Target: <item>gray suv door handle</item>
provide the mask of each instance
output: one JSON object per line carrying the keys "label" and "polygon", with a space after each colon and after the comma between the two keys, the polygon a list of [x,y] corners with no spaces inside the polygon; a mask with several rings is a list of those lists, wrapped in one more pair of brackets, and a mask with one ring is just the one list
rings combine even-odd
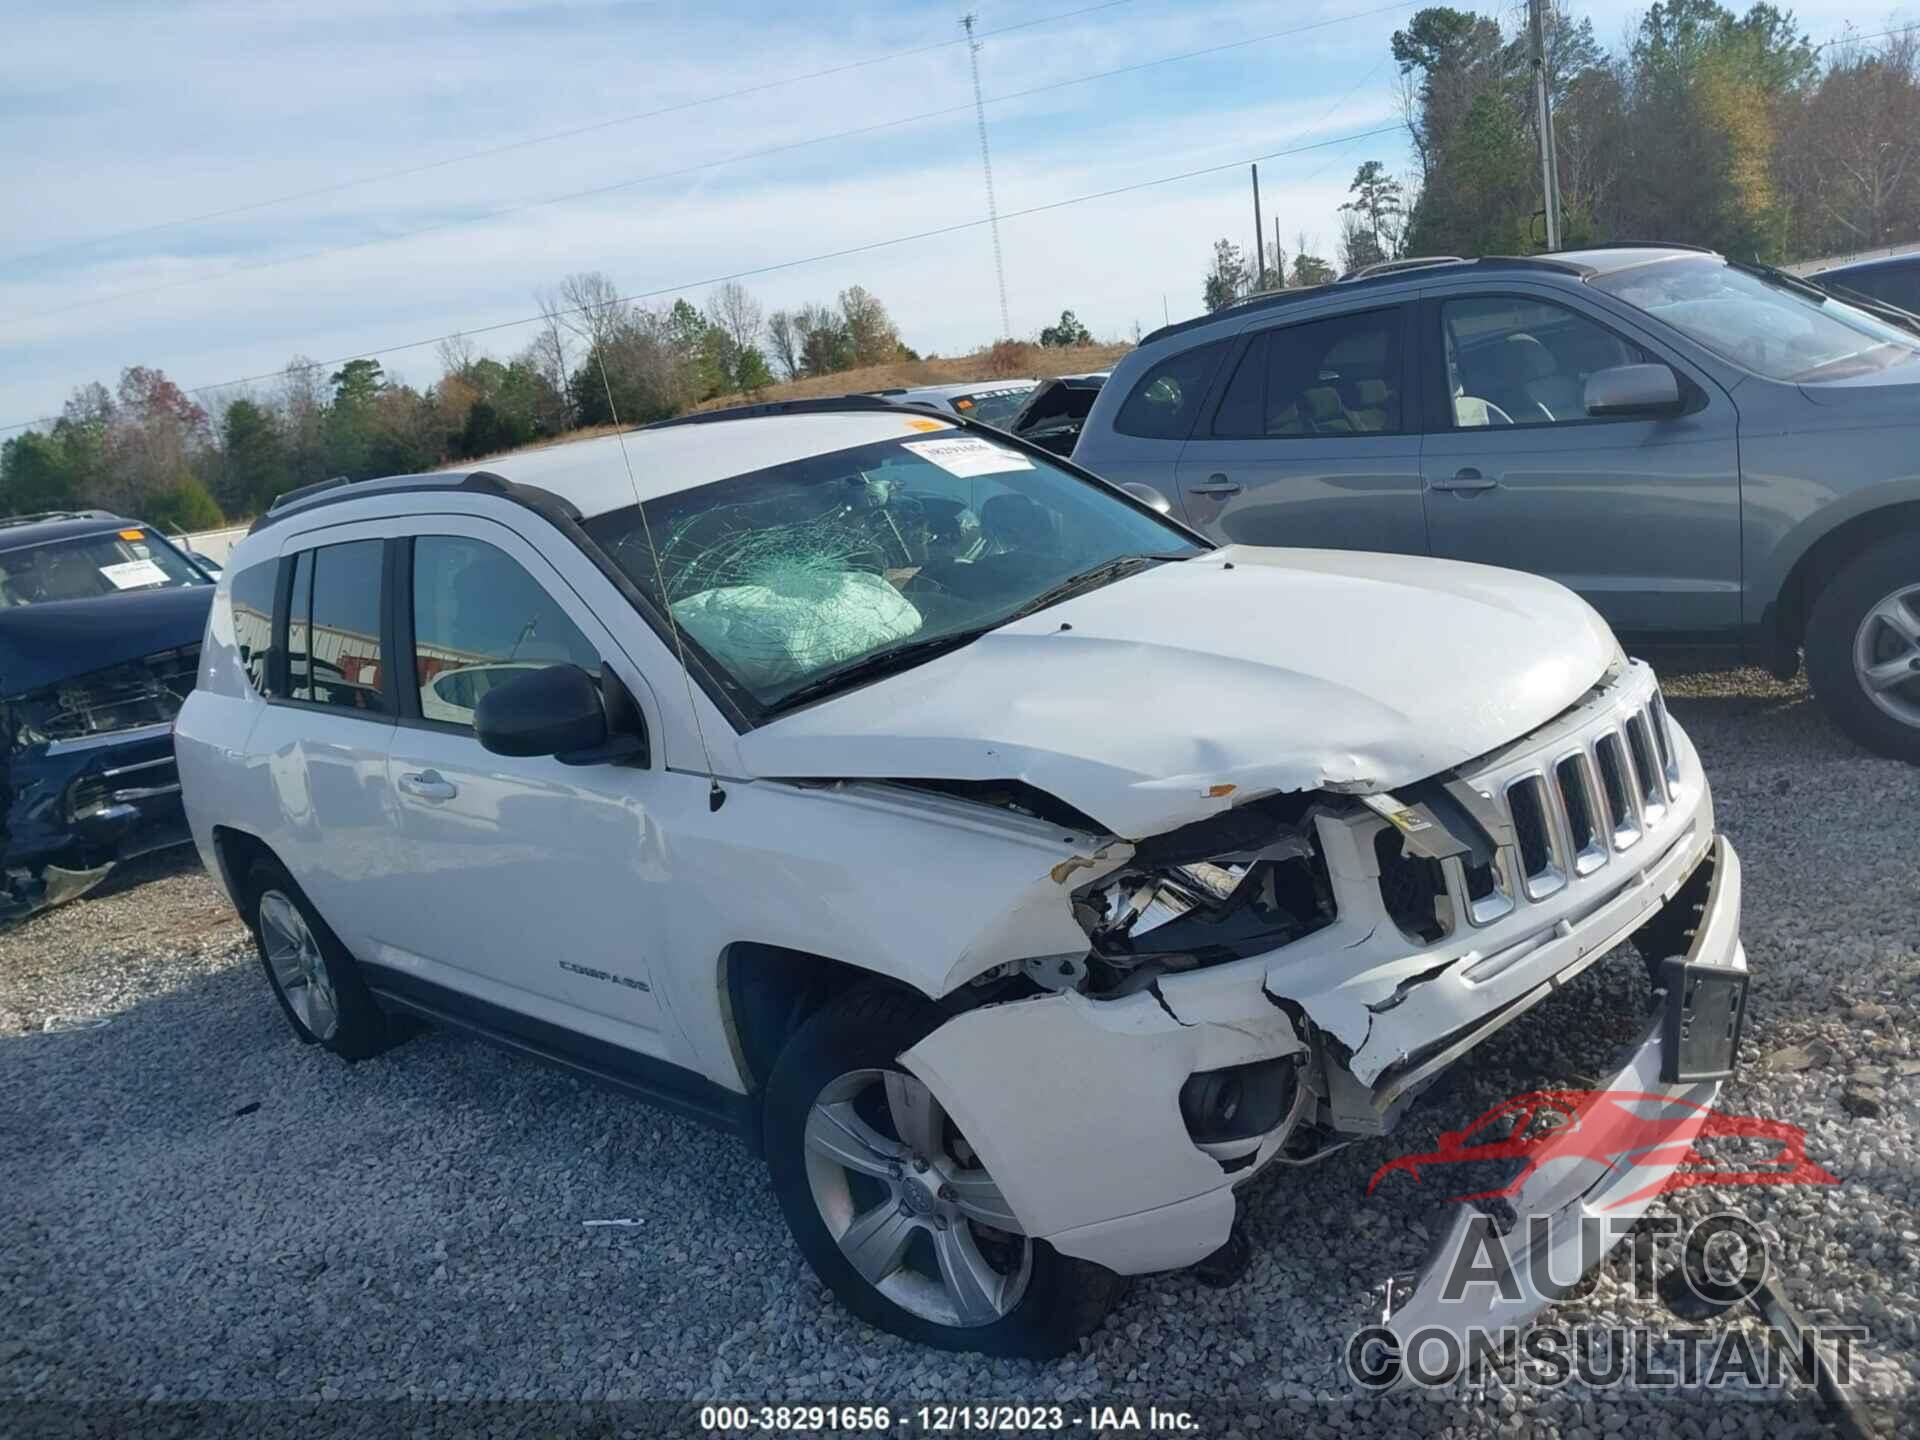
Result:
{"label": "gray suv door handle", "polygon": [[1189,487],[1189,493],[1204,495],[1231,495],[1239,493],[1243,488],[1242,484],[1231,480],[1223,473],[1216,472],[1208,477],[1205,482],[1195,484]]}
{"label": "gray suv door handle", "polygon": [[1478,469],[1466,467],[1459,470],[1453,477],[1437,479],[1430,482],[1429,488],[1435,491],[1474,493],[1498,487],[1499,482],[1495,479],[1484,477]]}
{"label": "gray suv door handle", "polygon": [[445,801],[454,798],[458,792],[456,786],[442,777],[436,770],[429,769],[421,772],[402,774],[398,779],[398,788],[404,793],[424,800],[435,801]]}

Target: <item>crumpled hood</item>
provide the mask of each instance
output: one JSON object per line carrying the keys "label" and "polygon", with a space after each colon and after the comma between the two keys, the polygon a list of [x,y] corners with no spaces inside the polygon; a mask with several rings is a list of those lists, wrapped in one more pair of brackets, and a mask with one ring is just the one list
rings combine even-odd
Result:
{"label": "crumpled hood", "polygon": [[69,678],[167,650],[201,643],[216,586],[209,584],[139,591],[78,600],[0,608],[0,696],[11,698]]}
{"label": "crumpled hood", "polygon": [[1385,554],[1233,547],[1142,572],[1011,624],[932,662],[766,724],[740,738],[740,755],[756,777],[1023,780],[1086,813],[1126,839],[1157,834],[1263,794],[1342,785],[1385,789],[1429,776],[1510,741],[1554,716],[1598,681],[1618,647],[1607,626],[1585,602],[1553,581],[1491,567]]}

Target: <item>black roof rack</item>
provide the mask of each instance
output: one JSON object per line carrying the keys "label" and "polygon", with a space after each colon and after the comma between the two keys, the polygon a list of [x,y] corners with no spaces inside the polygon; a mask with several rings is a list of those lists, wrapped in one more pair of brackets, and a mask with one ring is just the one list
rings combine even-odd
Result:
{"label": "black roof rack", "polygon": [[1341,277],[1338,283],[1347,283],[1379,275],[1400,273],[1405,271],[1443,265],[1471,263],[1464,257],[1449,255],[1433,255],[1384,260],[1360,267]]}
{"label": "black roof rack", "polygon": [[1547,255],[1552,255],[1614,249],[1653,249],[1672,250],[1717,255],[1721,253],[1711,248],[1678,242],[1628,239],[1611,239],[1578,246],[1563,246],[1560,250],[1543,252]]}
{"label": "black roof rack", "polygon": [[251,535],[287,517],[340,501],[390,494],[450,491],[491,494],[519,503],[553,520],[557,516],[578,521],[579,511],[563,498],[543,488],[514,482],[490,471],[477,470],[469,472],[445,472],[391,476],[355,482],[341,476],[282,494],[267,512],[255,520],[247,533]]}
{"label": "black roof rack", "polygon": [[55,510],[0,517],[0,528],[57,521],[96,520],[110,521],[122,518],[110,512],[96,509],[84,510]]}

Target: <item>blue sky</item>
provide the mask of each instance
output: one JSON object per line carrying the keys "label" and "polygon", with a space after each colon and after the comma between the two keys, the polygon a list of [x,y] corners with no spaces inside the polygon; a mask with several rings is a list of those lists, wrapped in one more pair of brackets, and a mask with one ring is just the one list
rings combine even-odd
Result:
{"label": "blue sky", "polygon": [[[966,52],[957,44],[815,80],[768,83],[950,39],[965,0],[944,4],[579,4],[556,0],[353,0],[27,5],[5,0],[0,26],[0,425],[56,411],[74,385],[149,363],[190,388],[277,369],[295,352],[325,360],[370,350],[415,383],[435,378],[433,350],[398,351],[397,344],[533,314],[532,291],[576,269],[603,269],[628,293],[670,289],[704,300],[702,280],[978,218],[985,212]],[[1297,33],[987,107],[1002,212],[1392,125],[1399,115],[1387,38],[1417,6],[1304,27],[1381,8],[1378,0],[1235,3],[1231,0],[1128,0],[987,39],[981,57],[988,98],[1283,30]],[[1213,239],[1252,243],[1245,165],[1218,173],[1003,223],[1012,329],[1029,336],[1069,306],[1101,337],[1195,312]],[[981,228],[746,279],[768,309],[830,297],[855,282],[881,296],[916,349],[949,353],[991,340],[999,328],[988,233]],[[1291,252],[1301,231],[1331,258],[1346,184],[1362,159],[1408,168],[1404,137],[1388,134],[1262,163],[1263,200]],[[759,92],[465,162],[464,153],[762,84]],[[1890,11],[1820,1],[1795,7],[1812,38],[1883,29]],[[978,1],[982,31],[1081,9],[1094,0]],[[437,167],[186,224],[162,224],[421,165]],[[697,165],[710,168],[486,219],[491,211]],[[1643,5],[1575,5],[1613,45]],[[749,160],[745,153],[945,109],[950,113]],[[518,350],[530,332],[510,329],[477,340],[496,355]]]}

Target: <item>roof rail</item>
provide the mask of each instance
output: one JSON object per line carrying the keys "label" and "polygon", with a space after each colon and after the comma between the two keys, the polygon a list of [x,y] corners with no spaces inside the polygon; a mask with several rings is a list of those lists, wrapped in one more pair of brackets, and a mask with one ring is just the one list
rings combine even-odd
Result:
{"label": "roof rail", "polygon": [[1541,252],[1550,255],[1581,251],[1644,248],[1683,251],[1713,255],[1721,254],[1712,248],[1678,242],[1628,239],[1611,239],[1578,246],[1564,246],[1558,251]]}
{"label": "roof rail", "polygon": [[286,493],[248,529],[250,535],[296,513],[341,501],[399,493],[459,491],[500,496],[552,518],[557,515],[578,520],[578,510],[567,501],[542,488],[512,481],[492,472],[478,469],[466,473],[461,471],[398,475],[353,482],[338,477]]}
{"label": "roof rail", "polygon": [[1446,264],[1461,264],[1468,263],[1465,257],[1450,255],[1408,257],[1378,261],[1352,271],[1341,277],[1338,283],[1347,283],[1379,275],[1398,273],[1403,271]]}
{"label": "roof rail", "polygon": [[92,509],[88,510],[55,510],[0,517],[0,527],[6,527],[66,520],[110,520],[119,518],[111,512]]}
{"label": "roof rail", "polygon": [[266,513],[270,515],[299,504],[311,497],[353,483],[346,475],[339,475],[288,490],[275,497],[270,504]]}
{"label": "roof rail", "polygon": [[895,402],[874,394],[849,394],[842,396],[763,402],[691,413],[654,422],[637,428],[645,430],[655,430],[739,419],[800,414],[850,412],[922,413],[952,422],[956,417],[935,407],[914,402]]}

